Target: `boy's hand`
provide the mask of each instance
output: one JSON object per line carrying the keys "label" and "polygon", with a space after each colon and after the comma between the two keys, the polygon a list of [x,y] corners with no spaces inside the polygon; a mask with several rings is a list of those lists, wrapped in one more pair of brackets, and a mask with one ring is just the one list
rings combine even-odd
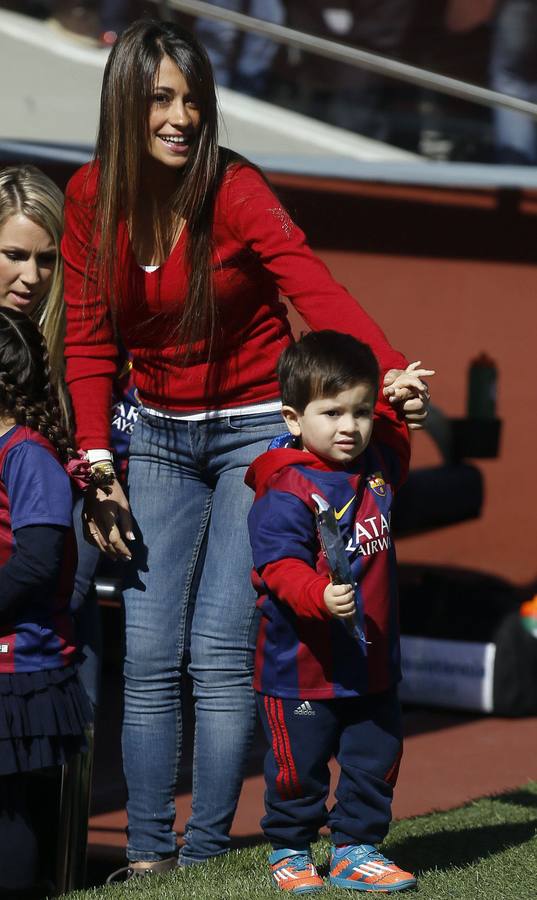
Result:
{"label": "boy's hand", "polygon": [[423,427],[423,421],[427,416],[430,397],[427,383],[421,379],[434,375],[435,371],[421,368],[421,362],[417,361],[410,364],[406,370],[390,370],[385,374],[383,392],[385,397],[394,405],[400,405],[409,429],[418,429]]}
{"label": "boy's hand", "polygon": [[356,613],[354,589],[351,585],[329,584],[324,591],[324,601],[330,613],[334,616],[340,618],[351,618]]}

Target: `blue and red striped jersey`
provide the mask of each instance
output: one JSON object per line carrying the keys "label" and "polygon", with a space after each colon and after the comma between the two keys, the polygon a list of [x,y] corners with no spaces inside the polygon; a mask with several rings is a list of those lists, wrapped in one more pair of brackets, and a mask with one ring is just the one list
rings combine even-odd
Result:
{"label": "blue and red striped jersey", "polygon": [[[396,559],[391,530],[392,494],[406,476],[408,461],[408,433],[396,427],[391,445],[372,442],[353,464],[345,468],[331,465],[308,452],[286,448],[270,450],[253,461],[245,480],[257,492],[248,520],[254,563],[253,579],[262,616],[257,644],[254,689],[273,696],[304,699],[328,699],[357,696],[384,691],[400,679],[400,664]],[[357,602],[362,605],[367,645],[351,636],[342,621],[330,615],[322,597],[330,578],[317,531],[313,493],[319,494],[334,508],[355,581]]]}
{"label": "blue and red striped jersey", "polygon": [[33,525],[53,525],[66,527],[64,556],[55,589],[50,596],[40,596],[33,605],[31,599],[13,621],[0,623],[0,673],[29,672],[62,667],[72,662],[75,651],[72,623],[68,608],[72,591],[77,558],[76,543],[72,526],[72,493],[70,480],[62,466],[53,447],[47,439],[31,429],[15,426],[0,438],[0,566],[4,565],[16,550],[16,530]]}

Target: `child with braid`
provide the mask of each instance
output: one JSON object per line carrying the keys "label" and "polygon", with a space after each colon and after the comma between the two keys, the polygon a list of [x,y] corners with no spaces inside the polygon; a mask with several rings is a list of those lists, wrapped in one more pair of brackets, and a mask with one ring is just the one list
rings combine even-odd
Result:
{"label": "child with braid", "polygon": [[36,788],[35,771],[61,766],[84,746],[84,729],[91,716],[88,701],[78,681],[74,665],[75,650],[68,608],[76,563],[76,553],[72,522],[72,494],[70,480],[64,467],[75,455],[63,425],[56,394],[50,382],[50,369],[45,341],[35,324],[22,312],[0,307],[0,896],[23,896],[35,883],[40,864],[33,804]]}

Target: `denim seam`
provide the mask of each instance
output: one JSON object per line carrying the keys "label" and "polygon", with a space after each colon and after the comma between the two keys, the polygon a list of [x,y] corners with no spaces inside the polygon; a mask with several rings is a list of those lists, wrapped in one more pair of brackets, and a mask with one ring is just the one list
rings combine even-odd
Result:
{"label": "denim seam", "polygon": [[[190,594],[194,577],[196,570],[212,507],[212,495],[207,498],[200,522],[197,540],[194,546],[184,588],[182,607],[182,617],[179,636],[177,657],[184,656],[186,637],[186,627],[190,605],[192,601]],[[179,778],[180,763],[182,752],[182,716],[181,714],[180,726],[177,731],[175,778],[176,786]],[[196,774],[193,770],[192,803],[194,802],[196,779]],[[181,679],[178,680],[177,689],[180,694],[181,686]],[[179,653],[181,646],[183,653]]]}

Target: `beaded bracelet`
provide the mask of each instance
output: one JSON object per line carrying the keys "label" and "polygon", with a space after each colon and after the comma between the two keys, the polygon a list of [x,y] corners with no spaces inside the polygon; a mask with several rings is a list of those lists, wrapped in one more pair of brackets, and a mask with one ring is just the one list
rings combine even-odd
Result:
{"label": "beaded bracelet", "polygon": [[92,484],[98,487],[111,486],[116,478],[115,470],[111,462],[107,461],[101,461],[96,463],[91,464],[91,474],[90,479]]}

